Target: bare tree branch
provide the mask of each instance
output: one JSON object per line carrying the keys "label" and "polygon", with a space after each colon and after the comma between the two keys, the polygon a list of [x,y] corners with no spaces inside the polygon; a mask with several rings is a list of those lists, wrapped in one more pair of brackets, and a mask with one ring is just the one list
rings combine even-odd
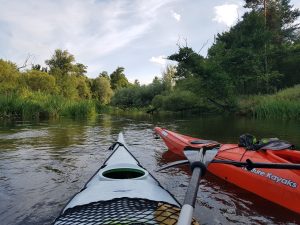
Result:
{"label": "bare tree branch", "polygon": [[202,46],[198,52],[196,53],[200,54],[200,53],[204,47],[208,44],[209,40],[209,38]]}
{"label": "bare tree branch", "polygon": [[34,55],[28,54],[22,66],[18,67],[17,69],[19,70],[23,68],[25,68],[29,65],[33,65],[31,61],[31,63],[28,63],[29,59],[34,57],[32,56]]}

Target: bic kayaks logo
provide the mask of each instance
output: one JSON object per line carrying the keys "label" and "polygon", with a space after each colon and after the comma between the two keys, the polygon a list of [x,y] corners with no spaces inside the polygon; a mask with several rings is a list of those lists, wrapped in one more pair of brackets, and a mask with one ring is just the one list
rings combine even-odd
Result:
{"label": "bic kayaks logo", "polygon": [[[295,182],[289,179],[283,178],[279,176],[272,174],[274,173],[269,172],[265,172],[261,170],[255,169],[255,168],[250,171],[250,172],[260,176],[264,177],[273,181],[276,183],[280,183],[284,185],[288,186],[292,188],[297,188],[298,184]],[[243,168],[243,169],[249,171],[245,168]]]}

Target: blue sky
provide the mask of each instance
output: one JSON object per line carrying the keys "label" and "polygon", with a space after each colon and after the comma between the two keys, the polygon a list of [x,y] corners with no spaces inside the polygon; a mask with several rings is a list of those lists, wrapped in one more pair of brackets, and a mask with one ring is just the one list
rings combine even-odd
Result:
{"label": "blue sky", "polygon": [[[29,63],[44,65],[44,61],[50,58],[56,48],[67,50],[74,55],[77,61],[88,66],[88,77],[95,77],[104,70],[110,73],[119,66],[124,67],[126,76],[132,83],[136,78],[142,83],[150,83],[155,76],[161,76],[161,72],[169,62],[164,58],[178,50],[177,43],[186,44],[204,56],[213,42],[215,34],[228,30],[243,14],[244,10],[242,7],[245,1],[239,0],[208,0],[204,1],[196,0],[25,0],[0,0],[0,58],[13,61],[19,65],[23,64],[28,55],[30,55]],[[300,0],[292,0],[292,4],[299,8]]]}

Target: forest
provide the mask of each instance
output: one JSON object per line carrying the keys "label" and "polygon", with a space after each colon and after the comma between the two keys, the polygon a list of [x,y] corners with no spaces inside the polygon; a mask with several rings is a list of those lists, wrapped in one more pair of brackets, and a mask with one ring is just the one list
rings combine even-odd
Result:
{"label": "forest", "polygon": [[137,79],[133,84],[129,82],[125,74],[125,68],[119,67],[109,75],[106,71],[100,72],[97,78],[89,78],[86,65],[75,61],[75,57],[67,50],[57,49],[49,59],[45,61],[46,67],[37,64],[25,69],[10,61],[0,58],[0,118],[56,118],[62,116],[78,117],[91,115],[108,110],[134,110],[152,113],[164,112],[205,114],[212,113],[231,113],[266,118],[300,119],[300,30],[299,21],[300,11],[292,6],[289,0],[269,0],[266,8],[263,0],[246,0],[244,7],[248,9],[238,22],[227,31],[217,34],[213,43],[205,57],[199,54],[186,43],[177,43],[178,51],[168,56],[169,60],[176,62],[176,66],[167,65],[160,77],[155,77],[149,85],[141,85]]}

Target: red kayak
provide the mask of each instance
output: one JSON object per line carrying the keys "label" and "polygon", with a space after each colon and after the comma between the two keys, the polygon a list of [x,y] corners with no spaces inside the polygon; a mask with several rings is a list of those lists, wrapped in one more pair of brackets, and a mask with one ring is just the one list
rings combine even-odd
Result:
{"label": "red kayak", "polygon": [[[217,163],[211,163],[208,167],[208,171],[217,176],[240,187],[297,213],[300,213],[300,170],[284,169],[267,169],[255,168],[250,171],[244,168],[234,167],[236,166]],[[267,149],[259,150],[248,150],[244,147],[241,147],[237,144],[223,144],[221,145],[214,141],[199,139],[179,134],[156,126],[155,132],[163,139],[169,150],[177,154],[183,155],[183,149],[200,148],[206,146],[214,146],[217,152],[214,159],[225,160],[230,160],[244,162],[248,159],[254,162],[271,163],[281,163],[300,164],[300,151],[287,149],[279,150],[271,150]]]}

